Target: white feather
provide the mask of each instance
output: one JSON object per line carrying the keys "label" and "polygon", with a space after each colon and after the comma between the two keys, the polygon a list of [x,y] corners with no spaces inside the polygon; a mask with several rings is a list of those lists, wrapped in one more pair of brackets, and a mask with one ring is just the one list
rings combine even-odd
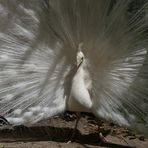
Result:
{"label": "white feather", "polygon": [[9,117],[8,119],[7,117],[8,122],[12,124],[16,124],[20,125],[24,123],[24,119],[22,118],[15,118],[17,117],[13,118]]}
{"label": "white feather", "polygon": [[22,111],[21,109],[17,109],[13,111],[15,112],[14,113],[16,116],[21,115]]}

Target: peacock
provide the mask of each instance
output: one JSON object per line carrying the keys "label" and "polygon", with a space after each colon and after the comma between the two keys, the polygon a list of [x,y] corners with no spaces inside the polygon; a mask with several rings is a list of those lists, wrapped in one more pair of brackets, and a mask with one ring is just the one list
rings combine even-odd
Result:
{"label": "peacock", "polygon": [[32,124],[44,119],[60,114],[66,111],[73,111],[78,113],[83,112],[89,112],[108,121],[112,121],[118,124],[143,133],[148,136],[148,42],[148,2],[144,1],[140,1],[136,5],[137,0],[117,0],[31,0],[1,0],[0,3],[0,92],[0,110],[1,120],[8,122],[14,125],[18,125],[28,123]]}

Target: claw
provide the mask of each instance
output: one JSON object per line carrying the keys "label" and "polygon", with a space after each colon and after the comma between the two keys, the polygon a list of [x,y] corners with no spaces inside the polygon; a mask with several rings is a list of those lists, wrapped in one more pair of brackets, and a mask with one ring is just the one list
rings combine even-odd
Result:
{"label": "claw", "polygon": [[107,139],[103,136],[103,135],[100,131],[99,135],[99,139],[100,137],[101,142],[106,143],[108,143]]}

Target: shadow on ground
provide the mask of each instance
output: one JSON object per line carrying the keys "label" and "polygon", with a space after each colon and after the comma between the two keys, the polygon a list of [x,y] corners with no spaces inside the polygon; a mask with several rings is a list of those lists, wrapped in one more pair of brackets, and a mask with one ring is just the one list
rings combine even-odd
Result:
{"label": "shadow on ground", "polygon": [[[22,126],[16,126],[12,127],[8,126],[2,127],[4,128],[0,130],[0,142],[19,142],[23,141],[24,142],[43,141],[49,141],[60,142],[64,142],[64,143],[69,141],[73,130],[72,128],[61,128],[49,126],[30,126],[30,127],[20,125]],[[75,142],[82,144],[80,145],[84,145],[86,144],[103,146],[104,148],[104,146],[112,148],[131,148],[128,146],[126,146],[113,143],[100,143],[98,133],[93,133],[85,135],[80,133],[78,129],[76,132]],[[108,133],[104,133],[105,137]]]}

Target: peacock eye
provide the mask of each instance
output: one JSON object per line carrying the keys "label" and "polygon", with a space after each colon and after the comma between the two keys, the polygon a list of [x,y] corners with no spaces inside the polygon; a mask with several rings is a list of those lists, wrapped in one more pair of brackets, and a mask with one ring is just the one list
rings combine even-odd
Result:
{"label": "peacock eye", "polygon": [[83,57],[80,59],[83,60]]}

